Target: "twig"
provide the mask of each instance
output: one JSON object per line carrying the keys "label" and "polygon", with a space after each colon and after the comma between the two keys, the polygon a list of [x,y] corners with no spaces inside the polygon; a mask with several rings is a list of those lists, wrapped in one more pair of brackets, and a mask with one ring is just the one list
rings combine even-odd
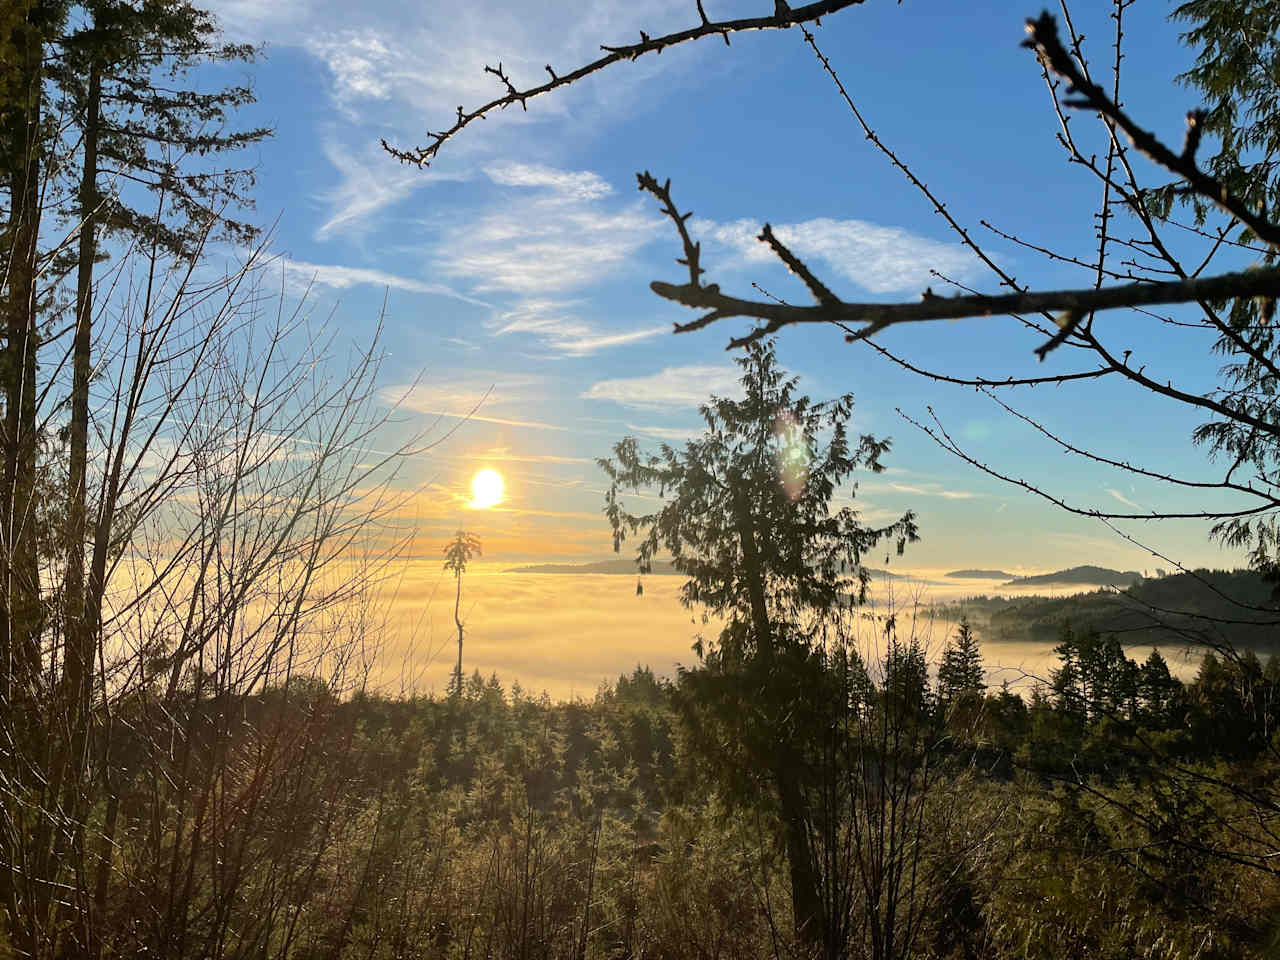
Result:
{"label": "twig", "polygon": [[654,38],[641,30],[639,43],[618,46],[600,45],[605,55],[569,73],[557,75],[548,64],[545,68],[551,79],[542,84],[521,89],[515,86],[500,65],[496,68],[485,66],[485,72],[495,75],[505,86],[504,94],[470,112],[458,105],[453,125],[442,131],[426,131],[426,145],[404,149],[392,145],[385,139],[381,139],[382,148],[402,162],[416,165],[420,168],[428,166],[443,145],[467,126],[495,111],[517,104],[526,110],[528,100],[574,83],[589,75],[622,61],[633,61],[646,54],[659,53],[669,47],[710,36],[720,36],[728,46],[730,33],[755,30],[784,29],[809,22],[818,22],[822,17],[864,2],[864,0],[820,0],[793,9],[775,0],[775,13],[765,16],[712,22],[707,17],[700,0],[696,0],[700,22],[698,26]]}

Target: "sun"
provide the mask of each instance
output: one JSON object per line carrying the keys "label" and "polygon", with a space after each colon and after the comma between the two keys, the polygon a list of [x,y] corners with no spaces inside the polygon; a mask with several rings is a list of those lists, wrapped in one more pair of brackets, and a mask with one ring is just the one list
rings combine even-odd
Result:
{"label": "sun", "polygon": [[504,482],[500,474],[492,469],[484,469],[476,474],[472,481],[472,492],[473,498],[470,506],[477,509],[490,508],[500,503],[504,497]]}

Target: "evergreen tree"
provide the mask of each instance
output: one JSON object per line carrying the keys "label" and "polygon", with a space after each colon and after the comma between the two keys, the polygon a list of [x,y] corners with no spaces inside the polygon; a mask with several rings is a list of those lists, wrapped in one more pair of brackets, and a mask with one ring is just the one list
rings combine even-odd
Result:
{"label": "evergreen tree", "polygon": [[1141,667],[1138,683],[1140,701],[1143,719],[1158,726],[1165,726],[1172,720],[1171,713],[1179,683],[1171,674],[1167,664],[1157,648],[1153,650]]}
{"label": "evergreen tree", "polygon": [[[913,513],[881,528],[865,527],[852,507],[831,510],[830,502],[839,486],[859,467],[878,472],[890,443],[865,435],[852,444],[846,428],[854,406],[851,394],[818,404],[797,392],[797,380],[779,369],[772,341],[752,343],[737,361],[742,370],[743,399],[714,398],[700,409],[707,429],[678,450],[664,443],[656,454],[644,454],[633,437],[616,444],[613,458],[598,461],[611,481],[604,504],[617,551],[628,538],[637,537],[636,561],[641,572],[648,572],[660,549],[670,553],[675,568],[689,577],[680,592],[682,603],[725,617],[728,623],[715,642],[699,648],[709,672],[687,678],[703,704],[717,703],[743,750],[734,765],[738,776],[763,769],[780,808],[797,933],[810,944],[820,944],[828,929],[809,834],[809,815],[803,787],[804,737],[812,730],[810,712],[821,709],[818,685],[825,682],[814,646],[830,616],[864,598],[869,580],[862,558],[887,539],[900,551],[918,536]],[[620,499],[625,489],[651,489],[664,499],[652,513],[631,514]]]}
{"label": "evergreen tree", "polygon": [[[87,478],[94,271],[103,238],[114,235],[181,258],[193,258],[212,229],[233,242],[250,242],[257,228],[229,216],[235,207],[251,206],[252,170],[210,165],[209,159],[259,142],[271,133],[267,128],[227,129],[228,113],[253,102],[252,90],[244,83],[207,93],[185,84],[193,70],[211,64],[253,60],[256,51],[248,45],[221,43],[213,16],[183,0],[86,0],[77,7],[76,28],[52,43],[49,74],[78,138],[79,177],[69,205],[59,212],[74,224],[79,243],[69,254],[75,265],[75,331],[72,345],[65,580],[63,594],[67,640],[67,685],[70,702],[86,713],[93,643],[99,627],[113,503],[101,503],[89,538]],[[85,547],[90,540],[94,547],[86,572]]]}
{"label": "evergreen tree", "polygon": [[[91,765],[89,746],[93,678],[117,511],[121,473],[99,486],[88,477],[94,268],[101,258],[101,238],[112,233],[156,251],[192,259],[215,222],[234,241],[249,240],[255,229],[225,216],[235,204],[248,204],[249,171],[210,168],[208,156],[260,141],[268,130],[228,131],[228,112],[253,101],[247,85],[201,94],[183,83],[192,69],[213,62],[249,59],[251,47],[219,44],[213,17],[182,0],[84,0],[78,3],[23,0],[4,15],[0,81],[0,162],[8,190],[8,220],[0,253],[5,313],[0,388],[4,403],[3,472],[0,476],[0,526],[6,533],[0,575],[5,586],[0,617],[0,698],[6,702],[0,728],[18,756],[43,758],[27,768],[46,805],[74,824],[83,824],[92,805],[94,771],[110,776],[106,752]],[[46,411],[61,402],[40,379],[40,343],[63,296],[59,282],[71,274],[74,288],[65,478],[59,528],[50,532],[30,519],[43,509],[36,463],[52,416]],[[86,864],[84,829],[36,829],[28,873],[42,878],[56,861]],[[102,913],[113,839],[106,837],[96,879],[77,888],[78,906],[91,939],[95,914]],[[37,745],[9,723],[8,705],[16,705],[30,723],[43,716],[47,742]],[[70,243],[42,244],[41,225],[60,218]],[[38,887],[32,898],[38,914],[52,886]],[[40,555],[46,539],[58,544],[52,564]],[[94,518],[89,516],[88,490],[100,490]],[[41,580],[60,570],[63,581],[51,588]],[[41,649],[56,651],[47,665],[39,664]],[[31,663],[47,667],[39,681]],[[48,292],[37,294],[36,276]]]}
{"label": "evergreen tree", "polygon": [[953,641],[948,643],[943,652],[937,675],[939,705],[945,706],[952,703],[963,694],[972,692],[981,695],[986,691],[985,676],[981,654],[974,631],[966,618],[962,618]]}
{"label": "evergreen tree", "polygon": [[[1207,142],[1217,141],[1218,150],[1204,162],[1204,168],[1245,203],[1263,212],[1280,210],[1280,180],[1274,158],[1280,146],[1280,111],[1276,96],[1276,62],[1280,52],[1280,6],[1270,0],[1187,0],[1176,7],[1170,17],[1188,26],[1181,38],[1197,53],[1195,64],[1178,78],[1203,96],[1207,107],[1198,116]],[[1232,415],[1218,416],[1196,428],[1192,438],[1215,455],[1255,473],[1271,486],[1280,474],[1280,444],[1277,429],[1276,327],[1271,321],[1275,299],[1242,297],[1218,308],[1228,321],[1228,328],[1216,342],[1214,352],[1223,355],[1221,394],[1232,399]],[[1280,597],[1280,538],[1274,509],[1254,515],[1225,519],[1213,526],[1212,535],[1228,546],[1248,549],[1251,565],[1269,579]],[[1204,221],[1211,202],[1183,190],[1181,181],[1175,180],[1152,192],[1153,212],[1166,218],[1175,203],[1191,204],[1198,222]],[[1253,231],[1240,225],[1234,238],[1261,249],[1263,263],[1276,264],[1275,246],[1258,243]]]}
{"label": "evergreen tree", "polygon": [[911,717],[913,723],[926,714],[930,707],[928,668],[923,647],[915,637],[905,642],[899,640],[895,633],[891,633],[884,667],[883,696],[886,702],[886,711],[899,717]]}
{"label": "evergreen tree", "polygon": [[1063,715],[1082,722],[1086,718],[1087,696],[1083,678],[1079,646],[1069,625],[1064,625],[1060,635],[1060,643],[1053,651],[1058,655],[1061,666],[1051,672],[1050,683],[1054,705]]}

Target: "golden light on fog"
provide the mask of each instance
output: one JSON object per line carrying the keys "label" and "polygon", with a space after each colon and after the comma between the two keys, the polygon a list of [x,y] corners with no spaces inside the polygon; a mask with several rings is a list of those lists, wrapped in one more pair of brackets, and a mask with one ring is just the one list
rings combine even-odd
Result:
{"label": "golden light on fog", "polygon": [[493,507],[503,500],[504,492],[504,482],[500,474],[492,469],[484,469],[476,474],[472,481],[472,498],[471,507],[480,509]]}

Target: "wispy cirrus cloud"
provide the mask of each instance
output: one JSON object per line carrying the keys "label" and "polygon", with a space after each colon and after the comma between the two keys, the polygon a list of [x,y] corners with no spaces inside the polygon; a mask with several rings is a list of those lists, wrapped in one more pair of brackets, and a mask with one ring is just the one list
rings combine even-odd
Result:
{"label": "wispy cirrus cloud", "polygon": [[481,307],[491,306],[486,302],[467,295],[445,284],[422,281],[381,270],[334,264],[322,264],[298,260],[281,255],[271,257],[270,264],[282,270],[286,284],[293,290],[302,290],[311,285],[317,285],[337,290],[342,290],[365,285],[395,289],[411,293],[446,296]]}
{"label": "wispy cirrus cloud", "polygon": [[980,495],[973,492],[949,488],[939,483],[919,483],[909,484],[897,482],[892,482],[887,485],[889,489],[899,492],[918,496],[937,497],[952,500],[963,500],[975,498]]}
{"label": "wispy cirrus cloud", "polygon": [[326,208],[325,219],[316,232],[317,239],[327,239],[335,235],[362,231],[372,227],[375,215],[405,200],[415,191],[434,182],[466,179],[466,175],[435,170],[423,171],[402,166],[384,152],[375,147],[356,153],[333,141],[324,143],[324,154],[339,174],[339,183],[319,193],[319,198]]}
{"label": "wispy cirrus cloud", "polygon": [[[452,121],[454,105],[478,106],[503,91],[500,83],[482,67],[500,63],[521,87],[546,79],[544,64],[550,63],[563,72],[598,57],[600,42],[634,37],[637,30],[664,31],[690,25],[687,0],[603,0],[557,7],[523,0],[486,0],[485,4],[401,3],[376,0],[354,5],[310,0],[210,0],[211,9],[238,40],[303,49],[326,68],[328,95],[347,115],[381,127],[402,147],[423,140],[427,129],[436,130]],[[469,132],[468,142],[493,144],[514,128],[573,116],[580,122],[584,113],[602,102],[629,107],[637,85],[669,84],[686,72],[689,55],[671,61],[638,62],[607,86],[572,88],[556,96],[538,98],[532,109],[509,111]]]}
{"label": "wispy cirrus cloud", "polygon": [[611,276],[632,261],[636,252],[656,237],[661,224],[637,202],[618,209],[609,209],[573,194],[555,192],[516,198],[465,223],[446,228],[436,247],[434,262],[443,275],[468,281],[474,290],[481,293],[508,292],[531,297],[581,289]]}
{"label": "wispy cirrus cloud", "polygon": [[698,428],[683,428],[632,424],[627,422],[626,426],[628,430],[654,437],[663,440],[676,443],[682,443],[691,439],[703,431]]}
{"label": "wispy cirrus cloud", "polygon": [[386,39],[374,30],[366,28],[361,30],[345,30],[305,37],[304,48],[327,65],[333,76],[335,97],[344,106],[357,99],[387,99],[392,92],[388,79],[393,63],[393,53]]}
{"label": "wispy cirrus cloud", "polygon": [[537,377],[498,374],[491,379],[479,377],[440,383],[427,382],[387,386],[378,394],[384,402],[424,415],[466,421],[544,430],[567,431],[569,427],[532,419],[521,413],[527,408],[529,396],[543,385]]}
{"label": "wispy cirrus cloud", "polygon": [[501,185],[530,188],[550,188],[561,194],[583,200],[595,200],[613,193],[613,187],[597,174],[591,171],[566,171],[538,164],[516,163],[486,168],[485,173],[492,181]]}
{"label": "wispy cirrus cloud", "polygon": [[647,376],[601,380],[593,384],[581,395],[584,399],[605,400],[636,409],[656,411],[669,411],[695,407],[707,401],[710,395],[725,396],[737,396],[741,394],[740,371],[733,366],[717,365],[685,365],[665,368],[658,372]]}
{"label": "wispy cirrus cloud", "polygon": [[[952,276],[963,277],[973,269],[972,258],[953,244],[945,244],[897,227],[886,226],[855,219],[836,219],[823,217],[791,224],[774,224],[773,232],[791,251],[817,269],[817,260],[836,274],[873,293],[882,294],[898,291],[922,289],[931,282],[930,268]],[[742,265],[777,263],[777,258],[767,246],[757,240],[762,225],[757,221],[743,219],[726,223],[703,220],[692,220],[691,228],[695,236],[708,240],[736,256]]]}
{"label": "wispy cirrus cloud", "polygon": [[504,463],[563,464],[589,464],[595,462],[590,458],[574,457],[546,454],[513,453],[507,448],[492,448],[473,455],[469,459],[478,460],[498,460]]}
{"label": "wispy cirrus cloud", "polygon": [[1123,504],[1137,510],[1146,510],[1143,506],[1124,495],[1121,491],[1113,488],[1104,488],[1104,491],[1113,498]]}
{"label": "wispy cirrus cloud", "polygon": [[568,356],[586,356],[603,349],[624,345],[647,339],[669,332],[670,327],[666,324],[625,331],[606,330],[579,317],[574,310],[578,303],[549,300],[530,300],[498,315],[495,335],[528,334],[537,337],[555,352]]}

